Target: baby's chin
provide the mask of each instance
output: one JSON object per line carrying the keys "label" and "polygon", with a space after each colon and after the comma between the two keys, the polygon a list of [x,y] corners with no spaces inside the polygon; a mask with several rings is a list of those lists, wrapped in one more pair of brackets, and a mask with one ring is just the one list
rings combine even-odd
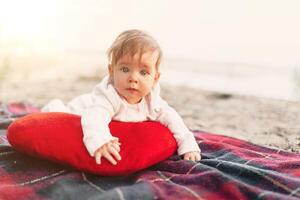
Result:
{"label": "baby's chin", "polygon": [[142,98],[138,99],[128,99],[130,98],[126,99],[125,97],[126,102],[129,104],[137,104],[141,102]]}
{"label": "baby's chin", "polygon": [[127,95],[123,95],[119,93],[119,96],[125,100],[128,104],[136,104],[140,102],[141,102],[141,101],[143,97],[131,97]]}

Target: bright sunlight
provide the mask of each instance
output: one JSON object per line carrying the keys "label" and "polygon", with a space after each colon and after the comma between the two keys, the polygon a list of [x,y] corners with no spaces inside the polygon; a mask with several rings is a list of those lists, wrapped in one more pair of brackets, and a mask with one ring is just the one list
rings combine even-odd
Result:
{"label": "bright sunlight", "polygon": [[55,8],[55,1],[45,0],[28,0],[24,1],[18,0],[0,0],[0,40],[2,47],[4,46],[7,52],[3,52],[5,53],[21,55],[28,53],[38,53],[45,54],[49,53],[55,44],[54,42],[57,38],[55,32],[57,28],[56,23],[57,16],[55,16],[57,10]]}

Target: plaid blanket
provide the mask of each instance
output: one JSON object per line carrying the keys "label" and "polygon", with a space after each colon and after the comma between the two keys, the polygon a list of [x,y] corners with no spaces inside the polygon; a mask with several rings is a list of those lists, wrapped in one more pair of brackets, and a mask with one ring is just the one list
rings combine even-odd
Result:
{"label": "plaid blanket", "polygon": [[300,154],[292,153],[280,150],[276,150],[256,145],[237,139],[199,131],[193,132],[202,150],[202,160],[197,163],[182,160],[179,156],[174,155],[150,168],[127,176],[117,177],[103,177],[74,170],[55,163],[25,155],[14,150],[8,143],[5,136],[7,126],[16,118],[38,110],[28,104],[21,103],[8,105],[1,103],[0,109],[0,199],[78,199],[144,199],[214,199],[219,200],[228,199],[232,200],[237,199],[282,199],[287,200],[300,199]]}

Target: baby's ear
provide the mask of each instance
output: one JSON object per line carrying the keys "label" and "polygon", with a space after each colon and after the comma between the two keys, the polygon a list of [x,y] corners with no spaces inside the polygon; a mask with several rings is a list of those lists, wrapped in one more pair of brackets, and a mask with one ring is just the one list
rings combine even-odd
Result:
{"label": "baby's ear", "polygon": [[108,64],[109,80],[112,84],[113,82],[113,65],[112,64]]}
{"label": "baby's ear", "polygon": [[160,72],[157,72],[154,79],[154,84],[156,84],[159,80],[160,76]]}
{"label": "baby's ear", "polygon": [[111,77],[113,73],[113,69],[112,64],[108,64],[108,68],[109,74]]}

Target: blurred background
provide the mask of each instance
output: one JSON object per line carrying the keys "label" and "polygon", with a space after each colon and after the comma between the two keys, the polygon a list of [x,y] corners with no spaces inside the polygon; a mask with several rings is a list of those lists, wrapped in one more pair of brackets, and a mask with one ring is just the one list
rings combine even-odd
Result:
{"label": "blurred background", "polygon": [[58,85],[63,85],[62,81],[79,75],[89,77],[106,70],[106,51],[117,35],[124,30],[135,28],[145,30],[154,36],[162,46],[164,53],[164,60],[162,64],[162,82],[171,85],[184,85],[205,90],[227,93],[242,94],[293,101],[300,101],[300,11],[300,0],[192,0],[188,1],[170,0],[154,0],[150,1],[138,0],[121,1],[113,0],[108,1],[96,0],[0,0],[0,91],[0,100],[13,93],[18,93],[22,90],[7,90],[7,83],[19,84],[23,82],[34,81],[38,83],[43,80],[42,84],[35,84],[36,87],[56,87],[54,84],[47,86],[47,82],[59,77]]}

